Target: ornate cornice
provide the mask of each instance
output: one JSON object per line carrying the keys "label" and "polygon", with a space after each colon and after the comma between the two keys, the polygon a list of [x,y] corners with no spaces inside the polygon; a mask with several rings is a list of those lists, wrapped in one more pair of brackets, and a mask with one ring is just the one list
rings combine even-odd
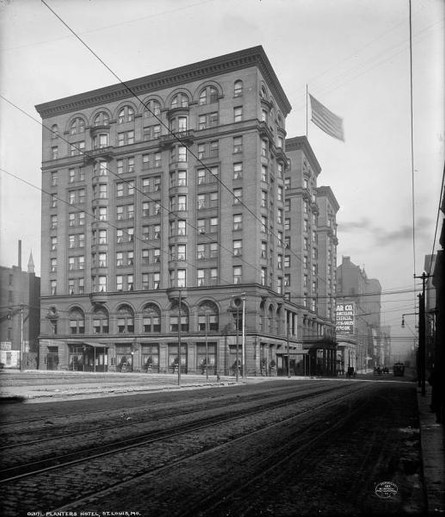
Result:
{"label": "ornate cornice", "polygon": [[294,150],[302,150],[308,158],[318,177],[321,172],[321,167],[310,145],[306,136],[299,136],[301,137],[296,137],[285,140],[285,148],[287,153]]}
{"label": "ornate cornice", "polygon": [[267,82],[270,89],[284,116],[290,112],[291,106],[261,45],[251,48],[210,59],[121,83],[79,94],[37,105],[36,109],[43,119],[63,114],[81,110],[86,108],[130,98],[134,95],[140,96],[166,88],[170,88],[193,81],[202,80],[229,72],[244,69],[256,65]]}
{"label": "ornate cornice", "polygon": [[321,187],[317,187],[316,191],[317,197],[326,197],[329,201],[332,207],[337,213],[340,207],[340,206],[337,200],[336,199],[331,187],[327,186],[319,186]]}

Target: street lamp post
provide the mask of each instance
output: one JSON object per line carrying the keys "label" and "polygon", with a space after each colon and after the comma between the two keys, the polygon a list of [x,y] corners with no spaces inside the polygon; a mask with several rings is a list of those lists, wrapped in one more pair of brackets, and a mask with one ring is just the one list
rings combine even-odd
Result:
{"label": "street lamp post", "polygon": [[246,303],[246,298],[245,293],[242,293],[242,353],[243,375],[243,379],[246,379],[247,375],[247,356],[246,352],[245,335],[245,325]]}
{"label": "street lamp post", "polygon": [[205,358],[206,364],[206,380],[207,382],[209,378],[208,373],[208,365],[209,361],[208,350],[208,320],[209,316],[207,312],[206,311],[205,318],[205,338],[206,356],[206,360]]}
{"label": "street lamp post", "polygon": [[235,369],[236,381],[238,384],[239,380],[239,306],[237,306],[236,311],[236,316],[237,314],[236,321],[236,365]]}
{"label": "street lamp post", "polygon": [[20,305],[20,371],[24,371],[24,345],[23,341],[24,333],[24,304]]}
{"label": "street lamp post", "polygon": [[290,350],[289,335],[289,331],[290,315],[289,311],[286,311],[286,330],[287,350],[287,375],[289,379],[290,377]]}
{"label": "street lamp post", "polygon": [[179,289],[178,311],[178,386],[182,385],[181,384],[181,316],[182,318],[181,311],[182,298],[181,295],[181,289]]}

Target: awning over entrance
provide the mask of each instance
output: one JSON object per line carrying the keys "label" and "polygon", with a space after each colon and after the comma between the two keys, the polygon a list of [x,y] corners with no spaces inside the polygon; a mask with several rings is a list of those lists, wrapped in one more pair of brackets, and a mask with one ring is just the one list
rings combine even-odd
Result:
{"label": "awning over entrance", "polygon": [[108,348],[109,345],[105,344],[106,343],[90,342],[83,342],[83,345],[92,346],[90,347],[99,348]]}
{"label": "awning over entrance", "polygon": [[[304,355],[308,355],[308,350],[290,350],[289,355],[291,356]],[[276,355],[288,356],[288,354],[286,350],[277,350]]]}

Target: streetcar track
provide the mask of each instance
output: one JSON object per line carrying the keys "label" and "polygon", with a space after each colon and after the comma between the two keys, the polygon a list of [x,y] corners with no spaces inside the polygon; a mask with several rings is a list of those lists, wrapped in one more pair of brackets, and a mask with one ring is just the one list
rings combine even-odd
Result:
{"label": "streetcar track", "polygon": [[[201,451],[180,457],[167,465],[157,466],[123,481],[114,483],[104,489],[91,493],[85,495],[60,507],[51,510],[51,512],[60,512],[69,511],[77,508],[81,505],[90,504],[99,499],[101,499],[114,492],[117,488],[121,489],[131,485],[136,480],[140,478],[151,477],[160,473],[177,469],[181,464],[209,454],[247,439],[283,425],[299,418],[305,418],[309,417],[311,413],[326,409],[330,407],[334,407],[351,396],[351,392],[347,391],[327,401],[319,403],[316,407],[308,407],[300,413],[291,415],[258,428],[236,437],[233,437],[215,446],[208,447]],[[318,428],[321,422],[317,421],[307,427],[299,436],[310,435],[314,428]],[[307,447],[324,437],[326,433],[330,432],[332,428],[323,433],[322,437],[316,436]],[[236,419],[235,418],[229,418],[224,421],[225,424]],[[200,495],[200,500],[198,508],[202,508],[202,498]],[[211,425],[206,425],[200,429],[213,426]],[[193,517],[196,517],[199,513],[192,514]],[[357,390],[352,395],[358,395]],[[243,416],[253,416],[249,414]]]}
{"label": "streetcar track", "polygon": [[[0,446],[0,451],[9,451],[13,448],[19,448],[51,442],[61,439],[79,437],[95,432],[120,429],[137,424],[143,424],[149,422],[155,421],[159,422],[165,419],[171,418],[171,414],[163,415],[166,411],[166,408],[151,410],[145,405],[132,408],[127,410],[123,409],[115,410],[117,414],[111,418],[108,414],[108,421],[113,420],[112,424],[106,425],[100,425],[91,430],[89,429],[67,433],[65,429],[74,425],[71,421],[58,425],[51,422],[51,428],[48,427],[48,422],[43,422],[43,427],[37,430],[25,431],[21,434],[26,436],[31,433],[35,434],[39,432],[46,433],[51,429],[51,436],[38,439],[13,443],[8,443],[4,446]],[[236,404],[245,403],[244,399],[238,396],[228,399],[222,396],[215,400],[210,401],[216,405],[209,408],[209,402],[196,406],[191,410],[185,410],[175,413],[174,417],[183,416],[188,416],[204,410],[215,409],[221,408],[229,404],[238,403]],[[278,397],[289,392],[289,386],[267,394],[262,393],[257,395],[249,396],[248,402],[250,403],[258,400],[271,399],[274,397]],[[321,388],[321,391],[316,392],[308,387],[305,391],[299,390],[299,395],[303,395],[307,392],[313,394],[326,392],[326,388]],[[143,415],[134,417],[133,413],[137,413],[140,408],[147,418],[143,418]],[[90,421],[87,425],[96,425],[98,421]],[[84,421],[75,423],[75,425],[85,425]],[[123,419],[127,420],[123,423],[117,423]],[[17,434],[13,437],[17,440]],[[341,387],[337,387],[334,389],[341,389]],[[0,432],[0,439],[3,437]],[[57,429],[58,434],[54,434]],[[331,387],[328,391],[332,391]]]}
{"label": "streetcar track", "polygon": [[[29,426],[30,424],[35,423],[42,422],[42,415],[37,418],[31,418],[20,420],[6,421],[1,423],[0,430],[0,439],[12,432],[12,431],[6,429],[9,427],[25,425]],[[76,417],[80,417],[84,418],[92,415],[96,416],[97,415],[109,413],[110,409],[97,410],[88,411],[83,410],[75,413],[70,413],[68,417],[65,411],[57,412],[51,412],[51,417],[56,419],[58,418],[65,419]],[[277,386],[279,387],[270,386],[269,391],[275,393],[271,393],[272,396],[278,392],[285,392],[289,390],[289,387]],[[144,392],[130,393],[135,396],[154,394],[153,390],[148,390]],[[148,404],[144,403],[130,408],[131,411],[137,410],[141,408],[146,408]],[[253,394],[249,393],[249,397],[253,399],[268,396],[263,393],[261,394]],[[211,398],[225,398],[221,394],[219,397],[211,396]],[[239,395],[235,395],[231,398],[235,399],[239,398]],[[202,389],[207,389],[209,388],[203,385]],[[214,386],[214,388],[219,388],[222,386]],[[68,402],[79,402],[74,400]],[[305,385],[303,385],[306,387],[312,384]],[[224,399],[227,403],[227,398]],[[236,386],[229,386],[231,388]],[[0,447],[1,450],[4,447]]]}
{"label": "streetcar track", "polygon": [[[200,498],[199,505],[194,505],[192,500],[186,502],[187,511],[181,512],[180,517],[195,517],[203,515],[221,515],[218,509],[235,501],[237,510],[236,517],[250,516],[249,511],[254,509],[254,505],[246,502],[245,495],[250,488],[255,487],[255,492],[273,477],[275,483],[287,474],[279,471],[280,467],[285,466],[296,457],[300,465],[305,456],[310,452],[329,435],[335,431],[343,428],[365,410],[363,406],[357,406],[350,410],[340,419],[335,422],[327,429],[323,431],[319,431],[312,437],[312,427],[318,427],[318,422],[313,423],[310,427],[300,432],[292,442],[287,442],[277,451],[276,449],[266,457],[260,458],[252,467],[258,474],[251,476],[244,483],[237,480],[221,485],[217,491],[213,490],[209,496]],[[341,399],[327,404],[324,408],[338,403]],[[228,517],[233,514],[223,512]],[[294,446],[301,442],[297,447]]]}
{"label": "streetcar track", "polygon": [[[334,388],[325,388],[308,393],[300,393],[293,397],[278,402],[274,400],[251,409],[240,408],[227,414],[211,416],[200,420],[200,424],[196,425],[196,421],[185,423],[169,429],[156,430],[137,436],[109,443],[83,451],[83,455],[79,458],[80,451],[76,451],[63,455],[14,466],[0,471],[0,484],[4,484],[52,470],[61,469],[67,466],[73,465],[125,451],[129,449],[139,447],[194,431],[198,431],[206,428],[256,415],[272,409],[277,409],[301,400],[345,389],[345,385]],[[340,397],[348,396],[348,391],[345,396],[341,393]]]}

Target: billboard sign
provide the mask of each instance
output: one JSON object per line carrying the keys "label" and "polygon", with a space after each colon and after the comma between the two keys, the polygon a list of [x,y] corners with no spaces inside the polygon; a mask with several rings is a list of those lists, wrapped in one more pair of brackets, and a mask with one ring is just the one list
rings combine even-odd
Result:
{"label": "billboard sign", "polygon": [[350,303],[343,303],[337,304],[336,309],[336,332],[340,334],[345,334],[350,335],[354,333],[355,308],[355,304],[352,302]]}

